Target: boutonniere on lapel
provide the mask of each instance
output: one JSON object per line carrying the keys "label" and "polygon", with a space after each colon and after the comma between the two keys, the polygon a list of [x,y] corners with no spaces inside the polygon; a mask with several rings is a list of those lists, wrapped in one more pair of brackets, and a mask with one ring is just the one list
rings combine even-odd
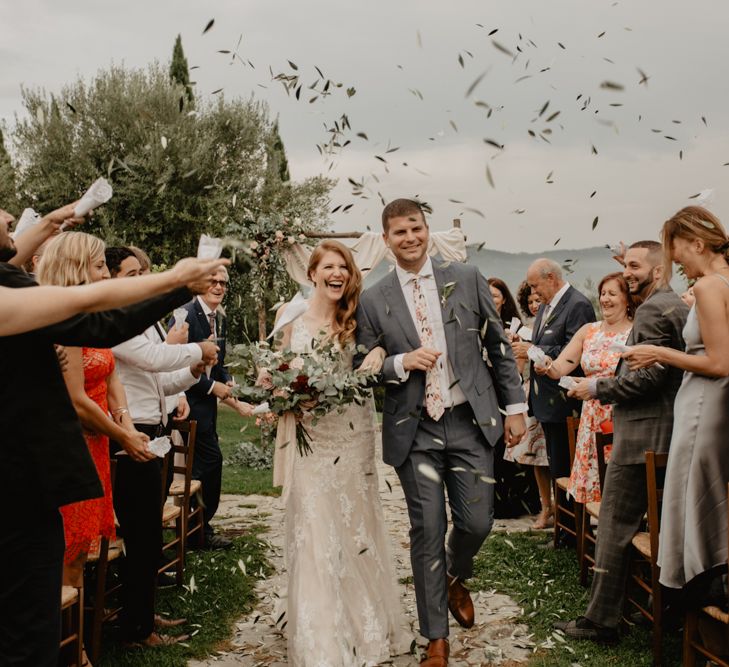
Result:
{"label": "boutonniere on lapel", "polygon": [[457,283],[454,281],[444,284],[441,293],[441,306],[445,307],[448,299],[455,289]]}

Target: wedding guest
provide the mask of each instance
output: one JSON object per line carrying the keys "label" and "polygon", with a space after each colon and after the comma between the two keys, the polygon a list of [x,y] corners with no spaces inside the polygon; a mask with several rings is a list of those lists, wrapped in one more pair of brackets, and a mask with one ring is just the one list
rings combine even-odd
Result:
{"label": "wedding guest", "polygon": [[[125,643],[154,646],[176,643],[186,636],[180,635],[174,637],[157,633],[154,626],[167,627],[181,624],[182,620],[169,620],[155,615],[155,599],[159,559],[162,548],[161,459],[139,462],[127,457],[120,444],[112,440],[111,451],[117,462],[113,502],[125,548],[125,557],[120,563],[122,611],[121,615],[122,639]],[[178,394],[197,382],[206,365],[216,363],[218,346],[210,340],[186,345],[165,345],[163,328],[156,322],[144,332],[112,348],[118,376],[126,392],[128,413],[136,430],[154,439],[164,434],[168,418],[165,396]],[[114,279],[141,275],[141,266],[136,255],[129,247],[108,247],[105,253],[108,269]]]}
{"label": "wedding guest", "polygon": [[[227,549],[233,545],[229,538],[215,533],[211,523],[219,504],[221,491],[223,459],[218,440],[217,427],[218,400],[225,401],[231,398],[232,377],[224,367],[225,347],[227,324],[222,306],[229,280],[227,270],[221,269],[213,276],[208,290],[184,306],[188,313],[187,320],[189,324],[189,342],[196,342],[214,338],[220,347],[217,363],[199,378],[198,382],[186,391],[190,408],[190,419],[197,421],[197,433],[192,474],[193,478],[202,481],[202,499],[204,510],[204,547],[210,549]],[[251,414],[245,404],[240,404],[241,415]]]}
{"label": "wedding guest", "polygon": [[150,258],[148,254],[142,249],[133,245],[129,245],[131,246],[127,246],[134,254],[140,264],[140,271],[141,275],[146,275],[151,273],[152,267],[152,263]]}
{"label": "wedding guest", "polygon": [[[573,620],[554,624],[570,637],[601,642],[614,642],[618,640],[617,626],[622,612],[631,541],[642,521],[647,507],[645,452],[649,450],[660,452],[668,451],[673,423],[673,404],[683,373],[666,365],[631,371],[626,362],[620,362],[614,378],[580,378],[569,392],[570,396],[584,400],[598,398],[602,404],[613,404],[614,437],[610,463],[607,467],[600,510],[600,524],[597,536],[594,573],[589,603],[585,615]],[[631,245],[625,253],[623,273],[635,302],[639,302],[627,342],[629,346],[647,342],[679,350],[684,348],[682,332],[689,310],[664,280],[663,258],[660,244],[654,241],[640,241]]]}
{"label": "wedding guest", "polygon": [[[4,504],[3,529],[0,533],[0,571],[13,574],[0,588],[0,656],[10,664],[53,667],[57,664],[60,638],[60,597],[64,548],[63,526],[58,507],[102,495],[103,491],[64,383],[54,344],[111,346],[141,331],[165,313],[190,297],[189,289],[173,289],[202,277],[218,263],[186,259],[171,271],[135,281],[122,280],[116,285],[98,283],[75,287],[40,287],[20,268],[6,263],[16,252],[6,228],[13,218],[0,210],[0,304],[3,308],[0,324],[0,364],[5,377],[15,379],[0,386],[0,433],[0,459],[4,475],[4,491],[14,504]],[[38,403],[27,398],[35,392],[40,377],[43,384],[43,419],[38,418]],[[77,315],[73,312],[117,308],[162,293],[138,306]],[[72,205],[56,211],[58,226],[74,214]],[[23,304],[6,313],[4,304],[13,303],[22,298]]]}
{"label": "wedding guest", "polygon": [[[495,481],[494,518],[498,519],[519,517],[525,513],[536,513],[538,509],[538,490],[519,463],[505,453],[508,451],[502,437],[494,447],[494,477]],[[507,285],[499,278],[492,277],[487,280],[497,313],[504,327],[507,337],[511,336],[509,329],[513,319],[520,319],[516,303]],[[505,410],[504,401],[497,391],[500,409]],[[522,361],[516,363],[521,373],[526,364]],[[489,364],[489,372],[493,374],[493,370]],[[530,435],[527,430],[525,438]]]}
{"label": "wedding guest", "polygon": [[[516,341],[511,345],[517,357],[526,358],[527,350],[532,346],[536,346],[549,356],[556,359],[575,334],[584,324],[595,321],[594,309],[588,299],[564,280],[561,267],[553,260],[542,258],[532,263],[527,272],[527,281],[532,291],[539,296],[542,303],[536,317],[531,342]],[[579,413],[579,402],[569,398],[556,381],[543,374],[538,376],[531,362],[530,367],[530,382],[529,405],[532,413],[542,426],[545,436],[551,476],[555,479],[570,476],[570,466],[566,417]]]}
{"label": "wedding guest", "polygon": [[[119,443],[129,457],[136,461],[152,461],[154,456],[147,447],[148,437],[134,429],[128,414],[126,395],[115,371],[113,355],[110,349],[67,347],[68,365],[63,374],[69,394],[85,431],[85,438],[104,491],[104,497],[72,504],[62,508],[66,548],[64,559],[64,584],[78,587],[82,585],[84,565],[90,552],[98,549],[100,538],[115,539],[114,511],[112,498],[109,453],[109,437],[113,437]],[[50,243],[39,266],[38,277],[41,283],[65,286],[91,283],[109,278],[104,252],[104,243],[95,236],[79,232],[65,232]]]}
{"label": "wedding guest", "polygon": [[[530,466],[533,471],[539,493],[541,510],[533,525],[534,529],[544,529],[550,527],[553,514],[552,493],[545,439],[541,425],[532,415],[528,415],[526,419],[527,430],[521,441],[516,445],[505,450],[504,457],[506,461],[514,461],[522,465]],[[523,281],[519,288],[517,298],[522,314],[522,319],[528,324],[532,323],[541,303],[538,295],[533,293],[527,282]],[[524,359],[517,359],[517,363],[521,368],[522,375],[524,379],[524,390],[527,397],[529,393],[529,366]],[[522,339],[515,337],[517,341]]]}
{"label": "wedding guest", "polygon": [[517,302],[521,311],[522,316],[522,320],[526,326],[531,326],[533,323],[541,303],[539,295],[532,292],[531,288],[525,279],[520,285],[517,292]]}
{"label": "wedding guest", "polygon": [[[556,360],[547,357],[547,375],[556,380],[569,375],[579,365],[587,378],[613,378],[622,352],[615,347],[625,344],[632,327],[634,308],[626,280],[621,273],[612,273],[604,277],[599,283],[598,290],[602,320],[584,325],[575,335]],[[612,421],[612,404],[602,404],[597,398],[583,402],[568,492],[579,503],[595,502],[601,499],[600,483],[597,465],[595,434],[601,430],[601,424]]]}
{"label": "wedding guest", "polygon": [[686,351],[649,344],[633,346],[624,356],[631,369],[653,369],[659,364],[684,371],[683,381],[675,399],[673,429],[664,489],[658,560],[661,584],[673,589],[689,586],[693,597],[700,600],[712,577],[726,571],[727,555],[727,484],[729,480],[729,448],[725,444],[729,428],[729,237],[717,217],[703,207],[691,206],[680,210],[664,224],[662,233],[665,273],[669,275],[672,260],[682,266],[687,277],[696,281],[693,287],[695,302],[689,313],[684,332]]}

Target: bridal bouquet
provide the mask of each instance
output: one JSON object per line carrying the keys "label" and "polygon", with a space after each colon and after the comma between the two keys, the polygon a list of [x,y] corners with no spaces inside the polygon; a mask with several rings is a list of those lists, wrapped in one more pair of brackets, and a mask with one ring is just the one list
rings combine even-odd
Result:
{"label": "bridal bouquet", "polygon": [[273,350],[267,342],[234,346],[229,364],[239,383],[235,391],[242,399],[259,405],[258,413],[267,411],[279,418],[288,412],[296,418],[296,444],[300,455],[306,455],[312,451],[310,438],[303,421],[316,424],[317,420],[332,411],[342,409],[352,403],[362,405],[369,395],[368,383],[373,376],[347,368],[342,363],[342,349],[332,341],[314,340],[312,353],[298,353],[287,349]]}

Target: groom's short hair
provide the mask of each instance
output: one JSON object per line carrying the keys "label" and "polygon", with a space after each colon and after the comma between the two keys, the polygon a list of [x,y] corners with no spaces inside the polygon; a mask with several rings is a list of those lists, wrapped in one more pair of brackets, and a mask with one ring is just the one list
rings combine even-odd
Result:
{"label": "groom's short hair", "polygon": [[389,226],[389,220],[397,217],[416,216],[418,213],[426,223],[424,210],[420,203],[414,200],[401,198],[394,200],[385,206],[382,213],[382,223],[383,231],[387,233]]}

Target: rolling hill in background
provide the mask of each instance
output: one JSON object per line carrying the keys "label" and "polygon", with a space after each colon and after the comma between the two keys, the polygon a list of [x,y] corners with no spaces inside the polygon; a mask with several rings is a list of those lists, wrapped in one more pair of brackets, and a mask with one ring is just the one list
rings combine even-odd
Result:
{"label": "rolling hill in background", "polygon": [[[477,245],[467,245],[469,258],[468,262],[477,266],[484,276],[502,278],[515,295],[519,285],[525,278],[528,267],[538,257],[546,257],[554,260],[564,267],[566,280],[574,287],[590,297],[595,297],[598,283],[605,275],[621,270],[620,266],[612,257],[612,252],[603,246],[574,250],[552,250],[539,253],[513,253],[491,250],[484,247],[479,250]],[[369,286],[381,278],[389,269],[389,265],[383,262],[365,279],[365,286]],[[685,283],[681,277],[675,277],[671,284],[679,293],[685,289]],[[588,280],[592,282],[592,286],[588,288],[586,284]]]}

